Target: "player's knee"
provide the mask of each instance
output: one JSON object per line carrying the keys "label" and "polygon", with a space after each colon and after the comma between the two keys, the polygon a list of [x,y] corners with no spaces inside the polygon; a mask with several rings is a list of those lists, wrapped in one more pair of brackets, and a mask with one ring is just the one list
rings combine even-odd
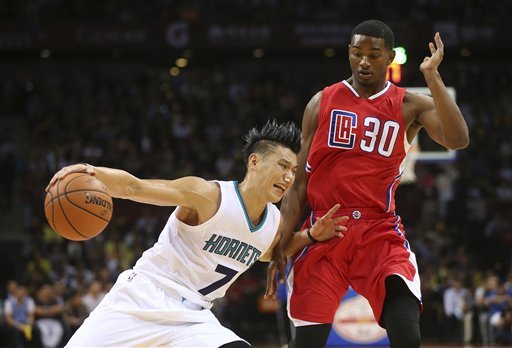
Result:
{"label": "player's knee", "polygon": [[393,324],[388,324],[389,328],[387,328],[389,340],[390,340],[390,347],[395,348],[413,348],[420,347],[421,337],[419,327],[416,323],[401,321],[403,320],[395,320]]}
{"label": "player's knee", "polygon": [[316,325],[301,326],[296,328],[295,333],[295,338],[291,347],[296,348],[314,348],[325,347],[331,328],[331,324],[320,324]]}
{"label": "player's knee", "polygon": [[418,300],[410,293],[401,280],[393,284],[387,284],[387,293],[381,318],[381,324],[386,328],[391,347],[396,348],[406,347],[411,348],[419,347],[421,339],[419,324],[419,317],[420,313]]}

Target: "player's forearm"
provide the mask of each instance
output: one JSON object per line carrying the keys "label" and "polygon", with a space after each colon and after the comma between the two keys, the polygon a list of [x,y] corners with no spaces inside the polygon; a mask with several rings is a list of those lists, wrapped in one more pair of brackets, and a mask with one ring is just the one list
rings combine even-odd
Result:
{"label": "player's forearm", "polygon": [[293,233],[291,237],[291,239],[287,244],[285,248],[285,253],[286,257],[289,257],[293,255],[308,245],[312,244],[314,240],[311,240],[307,234],[307,229],[299,231]]}
{"label": "player's forearm", "polygon": [[464,119],[460,110],[455,101],[450,95],[438,71],[434,71],[424,72],[424,77],[432,95],[439,120],[441,124],[443,136],[443,145],[451,149],[459,149],[467,147],[469,143],[469,134],[468,127]]}
{"label": "player's forearm", "polygon": [[284,220],[280,229],[281,238],[280,243],[286,250],[286,247],[290,241],[295,230],[297,224],[304,210],[306,202],[306,197],[305,193],[301,195],[301,190],[305,191],[305,187],[303,190],[298,184],[297,187],[292,187],[288,193],[284,197],[280,207],[280,210]]}
{"label": "player's forearm", "polygon": [[136,189],[137,185],[137,178],[126,171],[112,168],[102,167],[93,167],[96,173],[96,177],[103,183],[107,186],[110,196],[117,198],[130,199]]}

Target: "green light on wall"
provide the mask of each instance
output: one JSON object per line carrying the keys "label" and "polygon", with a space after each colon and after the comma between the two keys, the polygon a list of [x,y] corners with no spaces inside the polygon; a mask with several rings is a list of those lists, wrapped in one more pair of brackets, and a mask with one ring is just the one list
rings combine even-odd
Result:
{"label": "green light on wall", "polygon": [[407,62],[407,56],[406,51],[404,47],[395,47],[394,49],[396,54],[395,57],[394,62],[401,65]]}

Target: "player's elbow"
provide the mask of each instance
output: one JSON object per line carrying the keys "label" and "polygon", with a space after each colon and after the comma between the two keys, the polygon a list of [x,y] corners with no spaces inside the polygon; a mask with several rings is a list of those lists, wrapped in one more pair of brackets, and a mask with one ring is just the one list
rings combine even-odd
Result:
{"label": "player's elbow", "polygon": [[452,140],[447,144],[446,144],[448,149],[452,150],[456,150],[463,149],[468,147],[470,142],[468,134],[464,134]]}

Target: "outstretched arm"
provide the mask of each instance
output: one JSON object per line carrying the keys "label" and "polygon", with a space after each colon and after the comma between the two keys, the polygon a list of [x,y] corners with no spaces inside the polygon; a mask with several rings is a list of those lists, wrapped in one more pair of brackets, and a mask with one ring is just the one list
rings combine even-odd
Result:
{"label": "outstretched arm", "polygon": [[[344,225],[348,219],[348,216],[333,217],[333,216],[341,205],[337,204],[323,216],[316,220],[315,224],[310,228],[294,232],[286,246],[284,251],[285,257],[289,257],[305,247],[313,243],[325,241],[335,237],[341,238],[344,237],[344,233],[347,229]],[[280,239],[281,236],[278,232],[273,242],[267,251],[261,256],[260,261],[267,262],[271,260],[273,248],[276,246]],[[281,219],[281,226],[283,222],[283,219]]]}
{"label": "outstretched arm", "polygon": [[[281,245],[282,249],[277,252],[271,248],[275,245],[275,242],[263,256],[268,257],[273,250],[272,258],[268,267],[267,274],[267,282],[265,298],[271,297],[275,298],[277,291],[276,277],[279,275],[279,282],[284,283],[284,270],[281,269],[280,258],[276,260],[275,256],[283,253],[284,267],[286,267],[287,257],[291,256],[308,245],[318,242],[322,242],[336,237],[343,238],[347,228],[345,225],[349,216],[344,216],[332,217],[341,206],[337,203],[324,215],[316,220],[313,226],[307,229],[298,231],[293,233],[288,243],[284,246]],[[261,257],[260,261],[268,261],[268,259]],[[281,236],[278,234],[277,239]],[[278,244],[276,248],[280,246]]]}
{"label": "outstretched arm", "polygon": [[269,265],[267,277],[274,273],[276,269],[280,270],[280,282],[284,281],[284,275],[287,259],[285,253],[286,246],[290,240],[298,222],[303,212],[307,202],[307,197],[306,193],[308,180],[305,170],[308,155],[315,132],[318,126],[318,115],[322,93],[320,91],[311,98],[304,111],[302,122],[302,140],[301,149],[298,155],[297,161],[299,170],[298,169],[294,183],[285,194],[281,203],[280,210],[283,217],[283,221],[279,229],[278,233],[282,238],[272,252],[272,260]]}
{"label": "outstretched arm", "polygon": [[406,94],[406,103],[415,116],[415,127],[411,127],[408,132],[408,139],[411,141],[418,131],[420,127],[424,127],[428,134],[433,140],[449,149],[459,149],[467,147],[469,143],[469,135],[468,128],[459,108],[456,103],[450,95],[438,71],[438,68],[444,56],[444,46],[439,33],[436,33],[434,38],[435,44],[430,42],[429,47],[432,56],[427,56],[421,64],[420,69],[431,92],[432,98],[426,96],[410,93]]}
{"label": "outstretched arm", "polygon": [[303,212],[307,202],[306,190],[307,190],[308,179],[305,171],[307,159],[313,138],[318,126],[318,115],[322,93],[318,92],[309,102],[305,109],[302,122],[302,140],[301,151],[299,152],[297,162],[299,170],[297,172],[294,184],[286,193],[283,198],[280,208],[284,221],[280,228],[280,233],[282,237],[280,243],[283,247],[287,245]]}
{"label": "outstretched arm", "polygon": [[84,173],[95,176],[108,187],[110,196],[117,198],[126,199],[142,203],[163,206],[176,206],[187,207],[202,210],[209,204],[216,207],[218,196],[215,194],[218,189],[216,185],[198,177],[186,177],[174,180],[141,179],[123,170],[104,167],[97,167],[87,164],[77,164],[65,167],[55,174],[48,185],[47,189],[61,179],[71,173]]}

